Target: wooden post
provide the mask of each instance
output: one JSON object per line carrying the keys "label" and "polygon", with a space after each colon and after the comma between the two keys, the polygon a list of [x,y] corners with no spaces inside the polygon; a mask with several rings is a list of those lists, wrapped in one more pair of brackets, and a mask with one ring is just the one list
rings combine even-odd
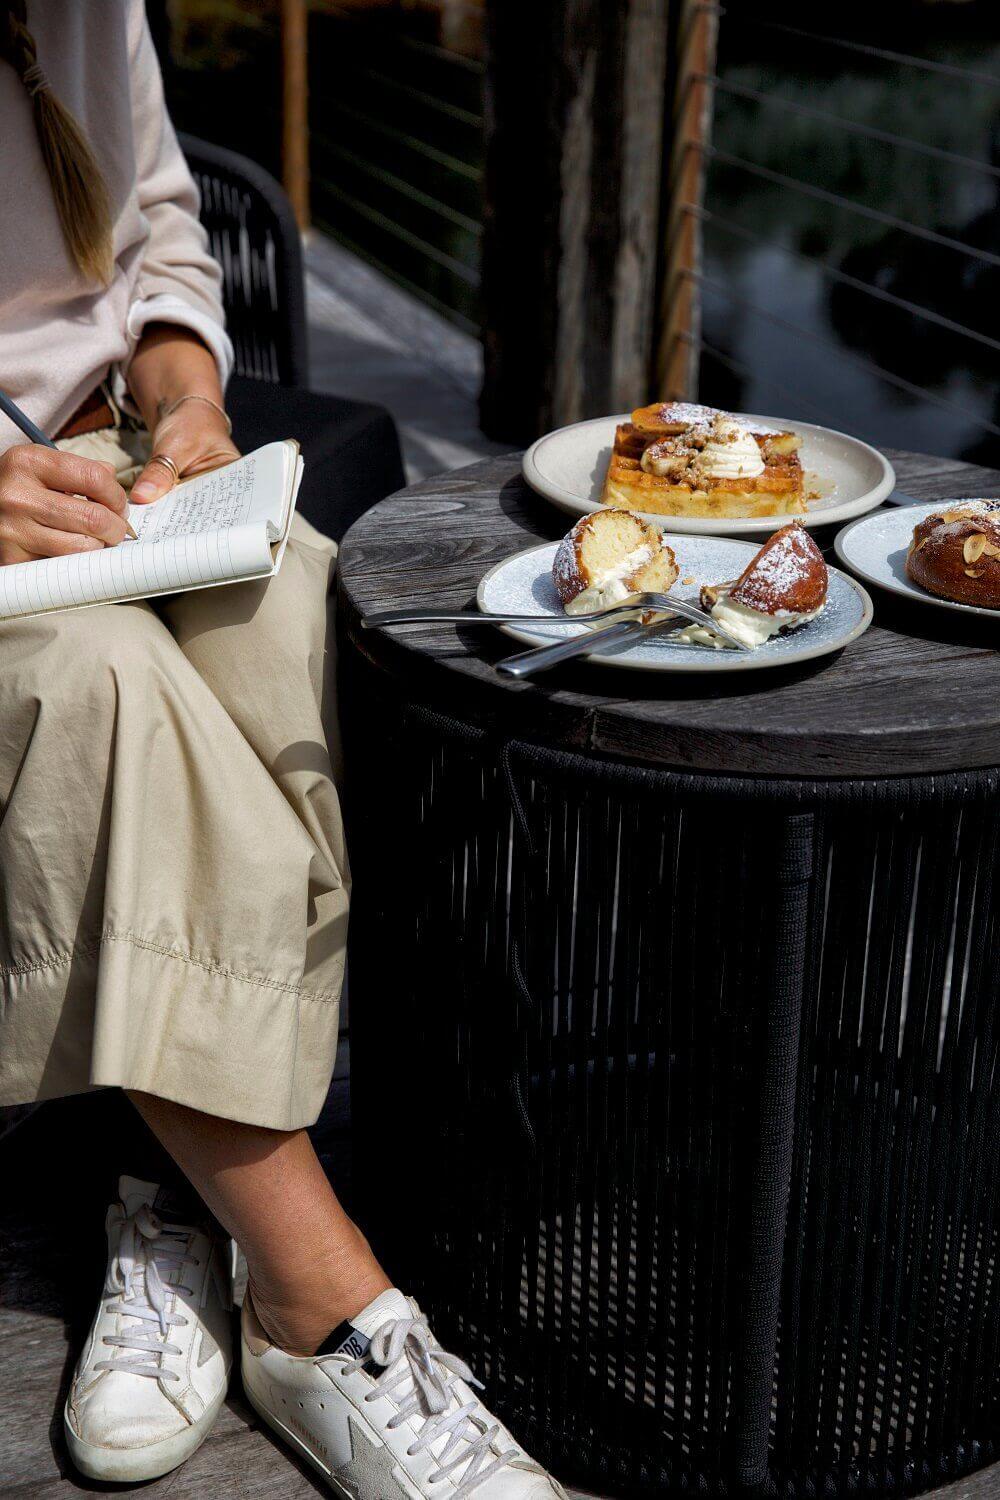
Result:
{"label": "wooden post", "polygon": [[652,398],[649,383],[655,343],[665,82],[667,74],[668,0],[538,0],[531,6],[491,0],[487,11],[486,158],[483,259],[485,381],[481,404],[483,429],[502,441],[527,442],[548,428],[602,413],[628,409]]}
{"label": "wooden post", "polygon": [[707,79],[715,70],[718,18],[717,8],[704,0],[680,0],[672,116],[669,185],[665,214],[664,268],[661,283],[661,319],[657,353],[656,394],[667,399],[695,400],[698,394],[699,346],[701,327],[701,290],[694,277],[702,268],[702,222],[692,210],[702,206],[706,173],[706,158],[703,149],[710,139],[714,89]]}
{"label": "wooden post", "polygon": [[307,0],[282,0],[281,11],[283,74],[283,146],[282,157],[284,186],[301,229],[308,228],[310,221],[309,172],[308,86]]}

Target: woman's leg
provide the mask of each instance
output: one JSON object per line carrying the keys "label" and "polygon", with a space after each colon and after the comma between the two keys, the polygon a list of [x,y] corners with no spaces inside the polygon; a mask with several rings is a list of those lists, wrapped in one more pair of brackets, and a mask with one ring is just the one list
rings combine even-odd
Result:
{"label": "woman's leg", "polygon": [[141,1092],[128,1096],[221,1224],[237,1241],[246,1256],[254,1305],[265,1331],[279,1348],[296,1355],[311,1355],[335,1326],[355,1315],[391,1284],[361,1233],[345,1213],[327,1179],[305,1131],[282,1132],[226,1121]]}

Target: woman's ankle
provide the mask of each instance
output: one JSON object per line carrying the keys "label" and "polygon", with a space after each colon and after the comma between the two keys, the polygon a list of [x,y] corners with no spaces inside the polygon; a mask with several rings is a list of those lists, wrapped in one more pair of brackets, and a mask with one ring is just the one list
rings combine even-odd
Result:
{"label": "woman's ankle", "polygon": [[320,1264],[294,1275],[257,1274],[250,1266],[248,1288],[258,1320],[271,1342],[288,1354],[305,1357],[314,1354],[333,1329],[356,1316],[371,1302],[392,1285],[360,1234],[358,1252],[350,1256],[338,1256],[332,1264]]}

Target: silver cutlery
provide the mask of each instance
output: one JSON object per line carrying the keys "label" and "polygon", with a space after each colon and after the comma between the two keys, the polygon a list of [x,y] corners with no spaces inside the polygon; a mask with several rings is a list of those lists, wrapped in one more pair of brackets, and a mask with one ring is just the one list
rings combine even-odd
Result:
{"label": "silver cutlery", "polygon": [[[406,624],[454,623],[468,624],[527,624],[549,623],[561,617],[553,615],[532,615],[497,613],[477,611],[452,611],[403,608],[378,612],[362,617],[361,628],[375,628]],[[575,622],[585,623],[601,620],[608,620],[627,613],[631,616],[652,606],[647,602],[662,596],[644,593],[636,593],[594,611],[569,617]]]}
{"label": "silver cutlery", "polygon": [[643,608],[661,612],[661,617],[647,623],[635,620],[621,621],[605,629],[576,636],[506,658],[496,665],[497,672],[517,678],[523,678],[578,656],[605,652],[632,639],[642,638],[667,626],[673,626],[678,617],[701,625],[736,649],[746,651],[753,650],[696,606],[664,594],[646,594],[640,597],[649,602]]}
{"label": "silver cutlery", "polygon": [[[649,611],[664,612],[706,626],[734,647],[744,650],[749,648],[717,624],[702,610],[690,603],[659,592],[638,592],[595,611],[565,617],[566,622],[586,624],[599,621],[607,623]],[[515,624],[528,625],[549,624],[560,621],[561,617],[554,615],[533,615],[463,611],[397,609],[377,612],[361,618],[361,626],[366,629],[406,624],[452,623],[461,624]],[[592,641],[589,634],[583,640]]]}

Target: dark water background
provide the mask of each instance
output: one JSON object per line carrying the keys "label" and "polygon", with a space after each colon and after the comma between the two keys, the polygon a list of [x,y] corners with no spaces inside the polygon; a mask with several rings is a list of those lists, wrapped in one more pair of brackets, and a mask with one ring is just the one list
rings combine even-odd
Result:
{"label": "dark water background", "polygon": [[[732,363],[703,354],[700,394],[718,404],[830,423],[878,443],[965,457],[1000,466],[1000,437],[982,424],[1000,425],[1000,365],[997,350],[895,308],[824,273],[820,264],[1000,341],[1000,268],[802,195],[730,165],[713,163],[707,182],[706,275],[703,337]],[[1000,256],[1000,5],[885,1],[881,6],[769,6],[764,14],[774,21],[963,68],[988,78],[956,79],[763,26],[758,6],[729,7],[721,20],[719,73],[726,83],[902,136],[971,159],[979,168],[928,157],[790,110],[718,90],[712,140],[718,149]],[[932,401],[899,388],[870,368],[872,364],[931,393]],[[726,230],[722,221],[743,230],[753,241]]]}

